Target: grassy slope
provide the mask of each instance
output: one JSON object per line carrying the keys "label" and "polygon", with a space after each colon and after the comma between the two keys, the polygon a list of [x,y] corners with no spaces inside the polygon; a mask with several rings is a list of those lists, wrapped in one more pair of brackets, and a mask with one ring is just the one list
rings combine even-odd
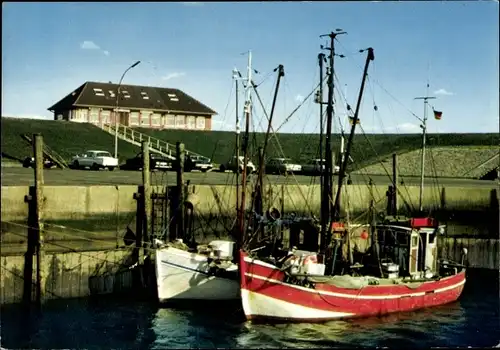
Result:
{"label": "grassy slope", "polygon": [[[1,139],[2,153],[8,156],[22,159],[27,156],[31,155],[31,147],[18,136],[23,133],[42,133],[46,144],[60,154],[63,158],[68,159],[75,154],[90,149],[98,149],[114,152],[114,137],[92,125],[69,122],[27,119],[1,118]],[[187,149],[211,157],[216,162],[220,163],[226,161],[234,152],[235,135],[231,132],[217,131],[209,131],[203,132],[197,131],[137,129],[148,135],[153,136],[174,144],[177,140],[184,142]],[[352,157],[356,162],[356,168],[372,164],[394,152],[403,153],[420,148],[421,135],[412,134],[402,135],[373,134],[371,135],[356,135],[353,143]],[[273,137],[269,143],[268,152],[269,157],[283,155],[279,150],[280,145],[286,156],[301,162],[317,157],[319,138],[316,134],[278,134],[277,138]],[[500,138],[498,134],[441,134],[437,135],[429,135],[428,142],[430,146],[436,145],[443,146],[481,146],[498,145]],[[121,160],[133,156],[139,151],[138,147],[119,140],[119,152]],[[263,134],[251,135],[251,145],[261,144],[264,138]],[[334,134],[332,142],[334,149],[338,149],[339,137]]]}
{"label": "grassy slope", "polygon": [[[215,162],[222,162],[229,158],[234,152],[235,134],[231,132],[215,131],[208,131],[202,132],[196,131],[152,130],[138,128],[139,131],[169,142],[183,141],[188,149],[201,154],[212,157]],[[403,153],[421,148],[421,135],[415,134],[372,134],[370,135],[355,135],[352,152],[352,157],[356,163],[356,168],[376,163],[394,152]],[[281,156],[279,149],[279,144],[288,158],[303,162],[317,157],[318,153],[319,136],[315,134],[278,134],[279,143],[274,136],[268,147],[268,157]],[[499,134],[443,134],[429,135],[427,141],[428,146],[487,146],[498,145],[500,139]],[[262,144],[264,138],[263,134],[252,135],[252,144]],[[334,150],[338,152],[339,136],[334,134],[332,142]]]}
{"label": "grassy slope", "polygon": [[[489,170],[498,165],[498,160],[483,164],[494,156],[499,153],[498,146],[469,146],[465,147],[455,146],[450,146],[446,147],[436,147],[430,148],[426,153],[425,172],[425,176],[453,177],[467,177],[476,178],[482,176]],[[398,156],[398,170],[400,175],[405,176],[415,176],[420,175],[421,150],[415,150]],[[359,171],[360,173],[375,174],[385,174],[392,171],[392,156],[384,160],[382,164],[379,162],[368,166]]]}
{"label": "grassy slope", "polygon": [[[87,150],[95,149],[107,151],[114,153],[114,140],[113,136],[89,124],[60,121],[49,121],[30,119],[1,118],[1,142],[2,156],[22,159],[32,155],[32,147],[19,136],[22,134],[42,133],[45,143],[64,158],[68,160],[76,154],[84,152]],[[141,149],[124,141],[119,141],[118,147],[120,156],[120,159],[135,155]]]}

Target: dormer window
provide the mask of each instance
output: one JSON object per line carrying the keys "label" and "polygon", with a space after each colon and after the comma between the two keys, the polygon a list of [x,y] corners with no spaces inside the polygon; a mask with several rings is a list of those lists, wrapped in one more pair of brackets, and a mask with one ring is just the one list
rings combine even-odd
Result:
{"label": "dormer window", "polygon": [[102,89],[100,88],[93,88],[94,94],[97,96],[105,96],[105,95]]}

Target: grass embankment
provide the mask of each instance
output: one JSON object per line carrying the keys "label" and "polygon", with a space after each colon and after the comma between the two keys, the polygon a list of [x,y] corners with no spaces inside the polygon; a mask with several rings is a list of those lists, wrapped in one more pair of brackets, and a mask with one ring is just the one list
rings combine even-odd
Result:
{"label": "grass embankment", "polygon": [[[8,159],[23,159],[32,154],[32,148],[19,135],[24,134],[42,133],[46,144],[64,158],[68,160],[74,155],[90,149],[96,149],[114,152],[114,139],[112,135],[90,124],[59,121],[52,121],[29,119],[6,118],[1,117],[2,156]],[[137,128],[138,131],[174,144],[178,141],[182,141],[187,149],[212,158],[215,163],[224,163],[234,154],[235,136],[234,132],[219,131],[156,130]],[[394,152],[401,154],[420,148],[421,136],[417,134],[372,134],[368,135],[355,135],[351,157],[355,160],[352,170],[370,165],[386,158]],[[298,162],[305,162],[318,156],[319,135],[313,134],[279,134],[271,137],[268,148],[268,157],[286,156]],[[430,134],[427,142],[429,146],[498,146],[500,139],[499,134]],[[119,154],[121,162],[139,152],[139,148],[123,141],[119,141]],[[250,144],[254,149],[263,143],[264,133],[251,134]],[[332,141],[334,152],[338,152],[339,136],[334,134]],[[462,159],[458,161],[464,173],[474,166],[466,164]],[[400,157],[400,167],[406,161]],[[438,165],[438,169],[446,169]],[[252,160],[258,160],[253,155]],[[458,158],[461,150],[457,154]]]}
{"label": "grass embankment", "polygon": [[[44,139],[44,143],[60,155],[64,160],[69,160],[75,155],[93,149],[107,151],[114,153],[114,137],[98,128],[90,124],[61,121],[51,121],[31,119],[5,118],[1,117],[1,142],[2,156],[8,159],[21,161],[25,158],[32,155],[32,146],[22,139],[20,135],[25,134],[31,137],[32,133],[41,133]],[[141,150],[132,144],[119,140],[118,148],[120,161],[133,156]]]}
{"label": "grass embankment", "polygon": [[[456,146],[449,146],[447,147],[433,147],[428,149],[426,153],[425,170],[425,176],[450,177],[458,177],[479,178],[498,165],[498,158],[493,158],[500,153],[498,146],[468,146],[464,147]],[[400,176],[419,176],[421,172],[421,149],[405,153],[398,156],[398,171]],[[392,157],[385,159],[382,163],[378,162],[368,166],[356,172],[370,174],[385,174],[392,171]]]}
{"label": "grass embankment", "polygon": [[[368,135],[355,135],[351,154],[355,162],[352,169],[358,169],[376,163],[385,159],[394,152],[401,154],[421,148],[421,134],[370,134]],[[157,138],[173,143],[180,141],[184,142],[187,149],[211,157],[215,162],[220,163],[225,161],[234,154],[235,134],[231,132],[221,131],[156,130],[137,128],[137,130]],[[280,157],[284,155],[299,162],[305,162],[312,158],[318,158],[319,142],[319,134],[291,134],[281,133],[276,136],[271,137],[268,147],[268,157]],[[437,146],[498,146],[500,139],[499,135],[494,133],[482,134],[469,134],[428,134],[427,143],[429,148]],[[251,136],[251,145],[262,145],[264,138],[263,132]],[[332,142],[334,153],[339,151],[340,135],[333,135]],[[464,166],[463,172],[468,171],[474,164],[469,167],[462,160],[458,160],[459,166]],[[400,158],[400,166],[405,160]],[[254,162],[257,157],[253,156]],[[280,151],[280,145],[283,152]]]}

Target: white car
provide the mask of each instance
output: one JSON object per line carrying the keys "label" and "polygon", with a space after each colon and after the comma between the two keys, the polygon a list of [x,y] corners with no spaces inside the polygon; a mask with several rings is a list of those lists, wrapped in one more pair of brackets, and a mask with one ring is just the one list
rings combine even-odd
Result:
{"label": "white car", "polygon": [[82,169],[88,167],[93,170],[97,170],[105,168],[109,169],[111,171],[115,169],[118,165],[118,159],[113,157],[110,153],[106,151],[94,150],[90,150],[81,155],[73,156],[71,165],[75,169]]}

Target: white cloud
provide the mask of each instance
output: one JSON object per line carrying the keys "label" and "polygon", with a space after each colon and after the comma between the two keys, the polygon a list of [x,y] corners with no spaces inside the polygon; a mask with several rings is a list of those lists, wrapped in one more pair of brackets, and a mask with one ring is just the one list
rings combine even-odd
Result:
{"label": "white cloud", "polygon": [[97,45],[92,41],[83,41],[80,46],[82,48],[80,49],[91,50],[100,50],[100,47]]}
{"label": "white cloud", "polygon": [[295,100],[300,103],[301,102],[305,101],[304,100],[304,96],[300,95],[302,94],[298,94],[295,96]]}
{"label": "white cloud", "polygon": [[102,50],[101,47],[94,42],[89,40],[85,40],[87,41],[83,41],[80,45],[80,48],[86,50],[95,50],[102,51],[103,54],[107,56],[111,55],[110,54],[110,52],[106,50]]}
{"label": "white cloud", "polygon": [[409,123],[403,123],[396,126],[395,129],[401,131],[415,131],[419,129],[419,127],[417,124]]}
{"label": "white cloud", "polygon": [[443,88],[440,89],[435,91],[434,90],[434,94],[439,95],[454,95],[454,93],[448,91]]}
{"label": "white cloud", "polygon": [[166,75],[162,77],[162,80],[166,80],[165,81],[180,77],[187,75],[183,72],[175,72]]}
{"label": "white cloud", "polygon": [[202,2],[183,2],[181,3],[185,6],[192,7],[197,7],[202,6],[205,4]]}
{"label": "white cloud", "polygon": [[410,132],[410,133],[418,131],[420,129],[418,124],[415,124],[407,122],[406,123],[398,124],[399,125],[380,127],[382,126],[368,125],[363,125],[363,123],[361,123],[362,126],[364,131],[368,133],[389,133],[400,132],[398,133]]}

